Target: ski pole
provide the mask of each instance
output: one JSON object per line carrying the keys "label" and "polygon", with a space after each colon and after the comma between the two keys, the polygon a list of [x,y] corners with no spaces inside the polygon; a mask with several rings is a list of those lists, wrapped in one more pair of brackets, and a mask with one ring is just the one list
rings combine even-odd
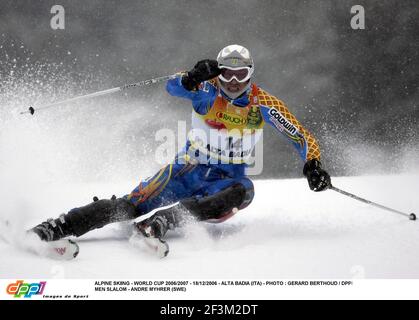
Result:
{"label": "ski pole", "polygon": [[47,109],[55,106],[84,99],[96,97],[105,95],[113,93],[135,87],[140,87],[161,82],[175,78],[179,74],[172,74],[174,75],[169,75],[155,78],[141,81],[136,83],[128,84],[118,87],[113,88],[84,95],[75,97],[68,99],[37,107],[36,110],[34,107],[30,106],[27,111],[20,112],[20,114],[24,114],[29,113],[32,115],[36,112],[35,111]]}
{"label": "ski pole", "polygon": [[391,208],[382,205],[362,198],[348,192],[340,189],[333,186],[332,185],[329,189],[333,190],[344,195],[349,197],[367,204],[392,212],[408,217],[411,220],[416,220],[416,215],[413,213],[408,214]]}

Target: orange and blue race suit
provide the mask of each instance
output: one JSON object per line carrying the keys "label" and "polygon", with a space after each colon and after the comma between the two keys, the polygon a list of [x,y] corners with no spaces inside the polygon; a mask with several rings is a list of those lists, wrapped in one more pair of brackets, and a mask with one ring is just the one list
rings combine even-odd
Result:
{"label": "orange and blue race suit", "polygon": [[214,194],[234,184],[239,183],[243,184],[247,191],[246,201],[239,209],[246,207],[252,201],[254,194],[253,184],[246,174],[247,162],[260,138],[266,123],[270,125],[279,133],[284,136],[294,145],[303,161],[314,159],[320,160],[320,152],[319,147],[315,139],[298,121],[283,102],[252,83],[249,89],[245,93],[235,100],[230,99],[220,90],[218,80],[214,79],[202,83],[196,90],[188,91],[182,85],[180,76],[167,82],[167,90],[171,95],[188,99],[192,102],[192,128],[189,133],[187,143],[183,150],[177,155],[172,163],[164,167],[153,176],[141,181],[138,185],[126,198],[134,204],[140,214],[145,214],[156,208],[174,203],[183,199],[191,197],[203,197]]}

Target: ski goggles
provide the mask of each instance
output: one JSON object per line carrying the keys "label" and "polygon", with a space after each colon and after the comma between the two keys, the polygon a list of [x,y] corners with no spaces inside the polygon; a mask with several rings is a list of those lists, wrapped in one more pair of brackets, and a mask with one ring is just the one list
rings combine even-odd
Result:
{"label": "ski goggles", "polygon": [[245,82],[250,79],[251,76],[253,72],[253,69],[249,67],[230,68],[222,66],[221,68],[220,66],[221,72],[221,73],[218,78],[225,82],[231,82],[234,78],[237,82],[241,83]]}

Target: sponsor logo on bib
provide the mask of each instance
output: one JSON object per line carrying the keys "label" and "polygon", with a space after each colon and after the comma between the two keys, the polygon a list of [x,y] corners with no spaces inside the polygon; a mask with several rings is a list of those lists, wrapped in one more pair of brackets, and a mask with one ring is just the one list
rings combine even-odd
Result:
{"label": "sponsor logo on bib", "polygon": [[246,124],[246,119],[243,117],[239,115],[238,115],[220,111],[216,113],[217,120],[218,119],[226,123],[234,125],[242,125]]}

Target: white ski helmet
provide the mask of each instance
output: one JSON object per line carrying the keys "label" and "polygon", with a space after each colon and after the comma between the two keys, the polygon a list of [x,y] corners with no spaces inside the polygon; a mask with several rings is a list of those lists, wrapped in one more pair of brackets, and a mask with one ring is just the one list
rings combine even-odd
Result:
{"label": "white ski helmet", "polygon": [[248,81],[248,85],[244,89],[239,92],[230,92],[223,86],[221,81],[221,88],[228,97],[234,99],[241,95],[249,88],[250,84],[250,79],[254,71],[254,64],[253,59],[248,49],[240,45],[235,44],[227,46],[220,51],[217,57],[218,65],[222,72],[218,78],[224,82],[229,82],[234,79],[239,82],[243,83]]}

